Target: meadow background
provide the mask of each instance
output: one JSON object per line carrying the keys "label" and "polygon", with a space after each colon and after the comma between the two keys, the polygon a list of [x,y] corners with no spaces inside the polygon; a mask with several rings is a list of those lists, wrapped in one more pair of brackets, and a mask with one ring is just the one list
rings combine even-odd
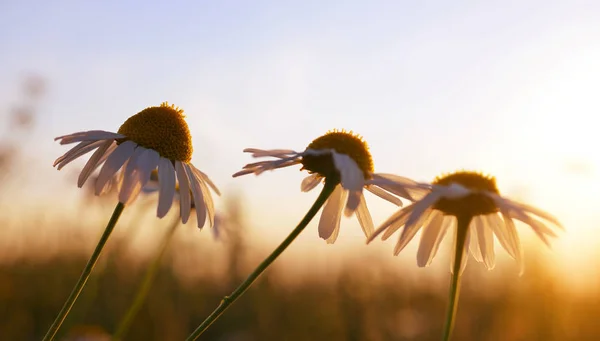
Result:
{"label": "meadow background", "polygon": [[[311,140],[334,128],[353,129],[369,142],[377,171],[394,173],[422,181],[459,169],[473,169],[496,175],[501,193],[554,213],[568,229],[547,248],[524,226],[519,226],[527,260],[525,273],[519,277],[517,266],[497,244],[498,264],[492,272],[470,260],[463,281],[454,340],[595,340],[600,338],[600,279],[597,229],[600,218],[600,146],[595,118],[600,110],[600,5],[592,1],[402,2],[398,1],[208,2],[138,2],[0,1],[0,221],[0,340],[39,340],[48,328],[78,277],[117,201],[113,196],[94,197],[86,186],[78,190],[75,179],[84,161],[76,162],[59,172],[51,167],[53,160],[68,149],[53,142],[53,137],[81,130],[101,129],[115,131],[128,116],[166,100],[185,109],[195,148],[193,163],[209,175],[223,192],[216,205],[225,224],[219,239],[207,228],[199,232],[193,221],[179,228],[147,300],[126,340],[180,340],[186,337],[295,226],[318,194],[298,191],[303,174],[294,169],[234,179],[230,175],[252,160],[241,152],[244,147],[304,149]],[[204,340],[438,340],[443,326],[449,277],[449,244],[444,245],[430,268],[417,269],[414,242],[398,257],[391,256],[395,239],[367,245],[354,217],[343,221],[339,240],[332,246],[319,239],[313,222],[261,279],[204,334]],[[145,270],[177,210],[161,220],[155,219],[154,197],[146,197],[127,208],[87,286],[62,330],[61,338],[74,341],[76,336],[112,333],[125,312]],[[395,208],[373,196],[366,196],[376,225],[393,212]]]}

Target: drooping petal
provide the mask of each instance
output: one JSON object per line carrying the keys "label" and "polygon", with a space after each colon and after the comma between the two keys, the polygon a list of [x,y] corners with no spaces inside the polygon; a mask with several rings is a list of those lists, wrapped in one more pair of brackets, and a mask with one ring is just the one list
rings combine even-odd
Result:
{"label": "drooping petal", "polygon": [[356,215],[358,219],[362,229],[366,237],[368,238],[372,235],[374,231],[374,227],[371,215],[368,209],[364,195],[361,194],[360,201],[359,205],[356,211]]}
{"label": "drooping petal", "polygon": [[175,161],[175,169],[177,174],[177,178],[179,182],[180,212],[183,224],[187,223],[190,215],[191,209],[191,202],[189,181],[183,165],[181,161]]}
{"label": "drooping petal", "polygon": [[54,141],[60,140],[61,145],[84,141],[92,141],[112,139],[118,139],[125,138],[125,136],[121,134],[115,133],[99,130],[90,130],[92,131],[87,131],[75,133],[67,135],[56,137]]}
{"label": "drooping petal", "polygon": [[[214,205],[212,197],[208,187],[204,181],[208,177],[194,166],[190,164],[191,168],[196,175],[199,181],[200,186],[204,199],[204,204],[205,204],[209,220],[210,226],[215,227],[215,217],[216,217]],[[204,174],[204,176],[200,175]]]}
{"label": "drooping petal", "polygon": [[269,171],[294,165],[298,164],[302,161],[296,156],[290,158],[267,161],[263,161],[255,163],[249,164],[243,167],[244,169],[232,175],[236,177],[244,175],[251,174],[259,175],[266,171]]}
{"label": "drooping petal", "polygon": [[476,261],[481,263],[483,262],[483,258],[479,243],[478,234],[478,230],[472,225],[471,224],[469,228],[470,232],[470,243],[464,247],[468,247],[470,252],[475,259]]}
{"label": "drooping petal", "polygon": [[148,149],[138,146],[127,163],[123,172],[123,179],[119,193],[119,202],[128,205],[134,201],[142,187],[141,180],[142,182],[141,176],[140,161]]}
{"label": "drooping petal", "polygon": [[522,247],[520,241],[516,228],[512,219],[507,211],[501,209],[501,214],[504,222],[504,226],[508,237],[512,245],[517,248],[516,256],[515,260],[516,260],[520,269],[520,273],[522,274],[524,270],[523,253]]}
{"label": "drooping petal", "polygon": [[303,192],[307,192],[315,188],[322,181],[322,177],[317,174],[318,173],[313,173],[302,180],[301,185],[301,191]]}
{"label": "drooping petal", "polygon": [[172,205],[176,189],[176,172],[172,162],[168,159],[162,157],[159,159],[158,172],[159,194],[157,212],[157,217],[162,218],[168,213]]}
{"label": "drooping petal", "polygon": [[473,218],[472,224],[470,228],[473,229],[474,226],[477,231],[477,237],[480,251],[481,251],[482,260],[484,264],[488,270],[492,270],[495,265],[495,256],[493,243],[494,241],[492,231],[490,227],[486,226],[485,222],[480,215]]}
{"label": "drooping petal", "polygon": [[403,205],[402,201],[397,197],[384,190],[376,185],[366,185],[365,189],[385,200],[390,202],[398,206],[402,207]]}
{"label": "drooping petal", "polygon": [[438,211],[434,211],[432,214],[431,220],[428,225],[424,226],[420,241],[420,243],[417,254],[417,263],[419,267],[424,267],[429,266],[438,249],[441,242],[446,231],[444,221],[444,217],[442,213]]}
{"label": "drooping petal", "polygon": [[90,158],[82,170],[78,178],[78,187],[81,188],[91,174],[97,167],[100,160],[105,154],[108,149],[112,144],[113,140],[109,140],[103,142]]}
{"label": "drooping petal", "polygon": [[550,214],[544,211],[533,206],[521,203],[505,198],[503,198],[495,194],[490,195],[494,200],[497,206],[506,208],[512,210],[530,213],[552,223],[558,227],[564,230],[564,228],[557,218]]}
{"label": "drooping petal", "polygon": [[201,186],[202,180],[199,179],[192,169],[189,164],[182,163],[183,167],[184,167],[189,179],[190,187],[192,192],[197,219],[198,228],[202,228],[205,224],[206,218],[207,216],[205,202],[203,192]]}
{"label": "drooping petal", "polygon": [[192,165],[193,168],[195,172],[199,177],[201,179],[213,190],[215,194],[220,195],[222,195],[217,187],[206,174],[197,168]]}
{"label": "drooping petal", "polygon": [[248,153],[252,153],[252,157],[258,158],[261,157],[270,157],[287,158],[294,155],[298,155],[299,153],[293,150],[281,149],[266,150],[253,148],[247,148],[242,151]]}
{"label": "drooping petal", "polygon": [[341,215],[344,205],[343,205],[345,198],[347,192],[343,189],[341,185],[337,185],[335,189],[328,199],[326,203],[320,218],[318,227],[319,235],[321,238],[326,240],[328,244],[335,242],[340,225]]}
{"label": "drooping petal", "polygon": [[[408,221],[404,226],[404,228],[394,249],[394,255],[398,255],[408,244],[413,238],[419,230],[423,225],[428,225],[429,221],[431,220],[431,216],[433,211],[432,209],[427,209],[418,216],[416,220],[409,224]],[[408,220],[410,221],[412,216],[413,216],[418,212],[414,210]]]}
{"label": "drooping petal", "polygon": [[138,160],[138,164],[137,168],[139,173],[139,182],[140,188],[136,190],[138,192],[149,182],[152,172],[156,170],[158,166],[160,158],[160,154],[156,151],[151,149],[146,149],[140,156]]}
{"label": "drooping petal", "polygon": [[524,223],[530,226],[539,238],[549,247],[551,246],[547,236],[548,235],[552,237],[556,237],[555,233],[541,222],[535,219],[528,216],[521,211],[511,210],[508,213],[511,218],[519,220]]}
{"label": "drooping petal", "polygon": [[53,164],[54,167],[59,166],[58,168],[59,170],[69,163],[81,156],[102,145],[104,141],[83,141],[55,160]]}
{"label": "drooping petal", "polygon": [[421,184],[409,179],[397,175],[382,173],[374,173],[368,183],[377,185],[389,192],[411,201],[416,201],[420,200],[431,191],[431,186],[427,184]]}
{"label": "drooping petal", "polygon": [[[354,160],[350,156],[343,154],[332,152],[333,161],[336,168],[340,173],[340,180],[342,187],[349,191],[361,191],[365,184],[364,175],[362,171]],[[356,206],[350,209],[355,210],[358,205],[358,202],[356,202]]]}
{"label": "drooping petal", "polygon": [[422,216],[424,212],[431,208],[441,197],[442,195],[436,191],[433,191],[428,194],[422,199],[414,203],[413,213],[412,213],[407,222],[406,225],[411,225],[415,223]]}
{"label": "drooping petal", "polygon": [[406,221],[412,212],[414,205],[414,203],[396,212],[380,225],[367,241],[368,244],[379,235],[385,231],[385,233],[381,240],[386,240],[392,234],[406,223]]}
{"label": "drooping petal", "polygon": [[107,183],[121,168],[124,164],[133,154],[135,150],[136,144],[131,141],[125,141],[118,146],[108,157],[106,161],[102,167],[96,181],[95,192],[96,195],[100,195],[104,190]]}
{"label": "drooping petal", "polygon": [[500,218],[498,214],[491,214],[483,217],[487,220],[487,226],[489,226],[492,230],[501,245],[513,259],[517,259],[518,248],[517,244],[519,239],[515,240],[516,231],[513,231],[512,234],[505,225],[504,221]]}

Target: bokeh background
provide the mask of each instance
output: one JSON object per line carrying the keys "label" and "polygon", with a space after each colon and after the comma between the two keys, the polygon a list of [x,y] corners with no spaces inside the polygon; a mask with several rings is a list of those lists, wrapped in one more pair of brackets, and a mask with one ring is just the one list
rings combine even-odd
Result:
{"label": "bokeh background", "polygon": [[[353,129],[369,142],[377,171],[398,174],[422,181],[431,181],[436,175],[464,168],[496,175],[501,193],[554,213],[567,228],[548,249],[524,226],[519,226],[527,260],[525,273],[519,277],[517,265],[501,250],[497,267],[490,273],[474,261],[467,266],[459,306],[455,340],[595,340],[600,338],[600,282],[597,229],[600,218],[600,159],[597,116],[600,111],[600,4],[593,1],[369,1],[218,1],[102,1],[0,1],[0,340],[41,340],[82,270],[116,202],[114,196],[96,197],[86,188],[76,188],[76,176],[84,162],[75,162],[58,173],[51,165],[67,148],[52,141],[55,136],[91,129],[116,130],[127,117],[166,100],[185,109],[194,141],[194,164],[208,174],[224,193],[216,205],[225,222],[222,237],[216,240],[208,229],[198,231],[192,222],[179,228],[149,297],[126,340],[180,340],[186,337],[201,321],[296,225],[318,193],[300,193],[301,172],[290,168],[256,177],[231,178],[250,158],[241,152],[244,147],[304,149],[311,140],[334,128]],[[442,249],[430,268],[417,269],[414,242],[397,257],[392,257],[393,241],[366,243],[355,218],[344,220],[339,240],[332,246],[319,239],[313,222],[266,274],[205,333],[203,340],[436,340],[441,336],[449,276],[449,244]],[[108,335],[116,328],[176,211],[161,220],[156,219],[151,196],[127,208],[91,279],[60,335],[70,341],[78,335]],[[366,196],[376,225],[396,209],[373,196]]]}

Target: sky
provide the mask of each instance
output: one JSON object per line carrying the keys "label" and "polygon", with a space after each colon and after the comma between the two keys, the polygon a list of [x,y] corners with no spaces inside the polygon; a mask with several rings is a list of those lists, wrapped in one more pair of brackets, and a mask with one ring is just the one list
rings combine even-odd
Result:
{"label": "sky", "polygon": [[[600,186],[600,160],[597,116],[600,109],[600,3],[593,1],[294,1],[106,1],[100,2],[3,0],[0,7],[0,103],[13,103],[18,97],[18,82],[25,73],[40,74],[49,84],[35,137],[23,145],[31,152],[28,161],[37,174],[27,195],[43,198],[72,190],[65,185],[65,172],[57,172],[49,165],[67,149],[52,142],[53,137],[77,131],[97,129],[115,131],[127,117],[166,100],[185,109],[195,148],[193,163],[208,174],[226,193],[237,191],[244,193],[252,223],[279,240],[303,215],[317,194],[298,191],[303,174],[294,169],[234,179],[229,176],[253,160],[241,152],[245,147],[303,149],[315,138],[334,128],[352,130],[362,135],[372,150],[376,171],[403,175],[419,181],[430,181],[437,175],[461,169],[476,170],[495,175],[502,194],[530,203],[556,215],[568,229],[553,244],[550,254],[572,266],[596,257]],[[389,204],[367,197],[376,225],[395,210]],[[355,219],[344,221],[339,242],[363,238]],[[319,243],[315,225],[300,238],[310,246]],[[533,236],[524,226],[519,230]]]}

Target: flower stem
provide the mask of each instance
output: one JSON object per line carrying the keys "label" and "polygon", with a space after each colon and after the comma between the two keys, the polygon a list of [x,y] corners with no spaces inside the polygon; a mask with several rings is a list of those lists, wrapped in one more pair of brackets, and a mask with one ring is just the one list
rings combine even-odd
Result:
{"label": "flower stem", "polygon": [[53,340],[64,321],[84,287],[90,276],[91,272],[96,264],[101,252],[114,228],[124,208],[124,204],[119,202],[116,206],[110,219],[93,253],[87,263],[80,277],[55,320],[44,337],[43,341],[49,341]]}
{"label": "flower stem", "polygon": [[126,335],[134,319],[141,308],[148,294],[161,263],[163,257],[167,250],[176,229],[179,225],[179,216],[177,216],[164,237],[161,245],[153,261],[145,273],[144,277],[133,302],[126,313],[124,318],[121,321],[112,339],[114,341],[119,341]]}
{"label": "flower stem", "polygon": [[185,341],[191,341],[196,340],[213,322],[218,319],[225,310],[242,295],[267,268],[295,239],[304,229],[325,203],[337,185],[336,181],[327,181],[327,178],[320,194],[312,206],[298,225],[280,245],[265,259],[258,266],[239,287],[234,290],[230,296],[225,296],[221,301],[219,305],[200,325]]}
{"label": "flower stem", "polygon": [[451,275],[451,283],[449,297],[449,304],[447,310],[446,324],[444,328],[443,340],[446,341],[450,340],[454,325],[455,318],[457,310],[457,304],[460,291],[461,273],[461,265],[463,262],[463,256],[466,254],[465,249],[465,243],[468,232],[469,225],[472,217],[470,216],[457,216],[457,233],[455,249],[455,254],[452,274]]}

